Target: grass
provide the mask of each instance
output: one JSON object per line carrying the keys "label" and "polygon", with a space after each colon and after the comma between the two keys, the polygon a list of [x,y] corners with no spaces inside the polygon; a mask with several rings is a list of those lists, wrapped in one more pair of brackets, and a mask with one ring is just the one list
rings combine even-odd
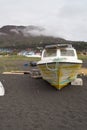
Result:
{"label": "grass", "polygon": [[[4,72],[5,71],[15,71],[16,69],[16,71],[20,70],[20,71],[24,70],[28,70],[29,69],[29,62],[32,61],[37,61],[41,59],[37,58],[30,58],[22,56],[13,55],[11,56],[4,56],[0,57],[0,73]],[[28,66],[25,67],[24,64],[28,64]]]}
{"label": "grass", "polygon": [[84,55],[78,54],[78,58],[82,60],[87,60],[87,55]]}

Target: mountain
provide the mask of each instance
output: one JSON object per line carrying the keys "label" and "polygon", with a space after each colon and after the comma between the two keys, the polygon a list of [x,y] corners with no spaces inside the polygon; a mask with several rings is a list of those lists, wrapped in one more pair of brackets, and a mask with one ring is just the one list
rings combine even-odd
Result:
{"label": "mountain", "polygon": [[10,25],[6,25],[8,26],[4,26],[0,28],[0,35],[5,35],[3,36],[10,35],[16,35],[25,36],[29,37],[27,36],[33,36],[31,35],[35,36],[36,34],[36,36],[41,34],[41,30],[42,31],[45,29],[37,26],[18,26]]}
{"label": "mountain", "polygon": [[46,33],[46,29],[40,26],[31,26],[33,25],[27,26],[19,26],[11,25],[7,25],[0,28],[0,48],[15,48],[22,49],[30,47],[34,47],[34,48],[38,46],[45,46],[47,44],[51,44],[55,43],[53,44],[61,43],[59,44],[64,43],[69,43],[73,44],[76,48],[76,49],[81,50],[85,50],[83,49],[87,50],[87,43],[82,41],[83,42],[79,41],[78,42],[72,41],[68,41],[64,39],[59,37],[55,37],[51,36]]}
{"label": "mountain", "polygon": [[64,41],[62,42],[66,41],[62,38],[55,38],[52,36],[47,36],[45,33],[46,30],[44,28],[37,26],[17,26],[11,25],[7,25],[0,28],[0,47],[6,47],[17,48],[21,48],[32,47],[30,46],[34,47],[39,45],[40,46],[44,45],[42,44],[45,43],[43,44],[49,43],[60,42]]}

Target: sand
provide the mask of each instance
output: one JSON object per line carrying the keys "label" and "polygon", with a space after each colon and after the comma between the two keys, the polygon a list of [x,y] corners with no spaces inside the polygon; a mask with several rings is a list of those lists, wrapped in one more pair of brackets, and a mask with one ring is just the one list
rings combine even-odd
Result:
{"label": "sand", "polygon": [[57,90],[45,81],[41,79],[35,79],[31,78],[28,74],[18,75],[1,74],[0,76],[0,80],[4,86],[5,90],[5,96],[1,97],[0,98],[0,130],[87,130],[87,76],[82,76],[83,82],[83,86],[73,86],[69,85],[59,91]]}

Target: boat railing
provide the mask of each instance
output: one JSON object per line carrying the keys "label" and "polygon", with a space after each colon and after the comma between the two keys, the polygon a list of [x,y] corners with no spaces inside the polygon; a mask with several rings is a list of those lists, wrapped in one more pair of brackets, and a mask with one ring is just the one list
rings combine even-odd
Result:
{"label": "boat railing", "polygon": [[71,48],[73,46],[70,44],[56,44],[54,45],[47,45],[45,46],[46,50],[47,48],[51,49],[52,48],[68,48],[66,47]]}

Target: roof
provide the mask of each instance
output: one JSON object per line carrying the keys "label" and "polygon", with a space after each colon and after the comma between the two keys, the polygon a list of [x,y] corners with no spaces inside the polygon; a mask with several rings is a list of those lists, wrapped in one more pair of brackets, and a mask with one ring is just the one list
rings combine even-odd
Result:
{"label": "roof", "polygon": [[73,46],[70,44],[56,44],[54,45],[47,45],[45,46],[46,50],[47,48],[51,49],[55,48],[53,49],[58,48],[68,48],[66,47],[71,48]]}

